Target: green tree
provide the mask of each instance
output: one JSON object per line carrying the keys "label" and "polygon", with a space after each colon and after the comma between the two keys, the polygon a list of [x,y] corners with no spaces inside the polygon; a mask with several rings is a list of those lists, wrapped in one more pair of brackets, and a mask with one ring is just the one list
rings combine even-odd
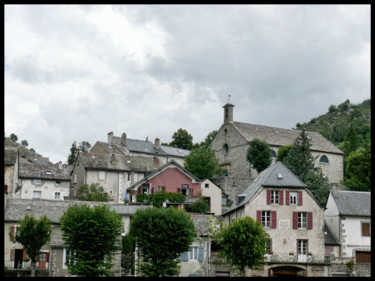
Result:
{"label": "green tree", "polygon": [[78,198],[79,200],[84,201],[101,201],[106,202],[109,200],[109,196],[107,192],[105,192],[104,188],[98,183],[93,183],[89,185],[85,184],[84,184],[79,187],[77,192]]}
{"label": "green tree", "polygon": [[134,269],[135,257],[134,252],[135,254],[135,242],[132,236],[128,233],[128,234],[122,237],[122,248],[121,265],[125,270],[128,274],[134,274]]}
{"label": "green tree", "polygon": [[354,128],[351,126],[350,126],[345,136],[342,146],[343,151],[347,157],[351,152],[352,152],[356,151],[359,147],[359,140]]}
{"label": "green tree", "polygon": [[70,153],[68,156],[68,164],[71,165],[74,163],[77,156],[78,150],[84,152],[89,152],[91,145],[88,141],[81,141],[77,146],[77,142],[75,141],[74,141],[70,149]]}
{"label": "green tree", "polygon": [[189,212],[200,213],[205,213],[209,211],[210,209],[209,205],[207,203],[202,196],[199,200],[187,206],[186,210]]}
{"label": "green tree", "polygon": [[261,223],[248,216],[242,218],[238,218],[228,225],[222,228],[219,233],[215,237],[215,242],[220,246],[219,253],[222,256],[241,271],[244,275],[245,268],[259,267],[264,260],[264,255],[268,253],[267,246],[270,240],[270,236],[264,229]]}
{"label": "green tree", "polygon": [[184,129],[181,128],[173,134],[172,139],[173,139],[172,142],[169,143],[169,146],[176,147],[176,148],[185,149],[189,150],[193,148],[193,141],[192,143],[193,137]]}
{"label": "green tree", "polygon": [[12,133],[10,136],[11,137],[9,138],[15,142],[19,139],[18,138],[16,135]]}
{"label": "green tree", "polygon": [[23,145],[25,147],[29,146],[28,145],[28,144],[27,140],[23,140],[21,141],[21,145]]}
{"label": "green tree", "polygon": [[[183,203],[185,200],[185,195],[181,193],[168,192],[164,190],[160,190],[162,191],[159,191],[149,195],[145,194],[138,194],[137,197],[137,202],[142,202],[144,200],[145,200],[153,204],[154,207],[160,208],[162,207],[164,202],[167,200],[170,202],[177,203]],[[147,195],[145,196],[140,196],[142,195]],[[139,201],[138,200],[139,196],[140,197]]]}
{"label": "green tree", "polygon": [[344,185],[350,189],[356,191],[371,191],[371,144],[370,142],[365,145],[365,148],[356,150],[349,155],[345,160],[345,170]]}
{"label": "green tree", "polygon": [[200,143],[199,146],[209,147],[213,140],[217,134],[219,132],[216,130],[214,130],[210,132],[205,139],[205,140]]}
{"label": "green tree", "polygon": [[290,150],[293,146],[293,144],[289,144],[291,145],[286,145],[279,148],[277,153],[276,162],[284,162],[284,161]]}
{"label": "green tree", "polygon": [[196,234],[194,224],[189,215],[184,211],[172,207],[168,208],[154,208],[138,209],[132,219],[129,233],[134,238],[136,245],[139,250],[139,255],[140,259],[139,264],[140,273],[144,276],[152,277],[171,276],[178,274],[179,270],[179,259],[180,254],[189,250],[189,246],[193,241]]}
{"label": "green tree", "polygon": [[212,179],[213,176],[221,173],[221,169],[219,164],[219,160],[216,158],[215,151],[210,147],[201,146],[197,148],[192,149],[190,153],[185,157],[184,167],[190,172],[200,179],[206,179],[204,178]]}
{"label": "green tree", "polygon": [[318,201],[322,207],[325,207],[327,202],[330,190],[330,185],[327,178],[324,176],[320,168],[313,168],[315,169],[311,170],[306,174],[304,183],[308,186],[308,188],[314,196]]}
{"label": "green tree", "polygon": [[75,254],[69,255],[69,261],[67,265],[69,273],[75,275],[89,277],[110,276],[110,269],[113,265],[111,262],[116,251],[121,250],[121,242],[120,235],[122,228],[122,222],[121,215],[114,211],[110,211],[107,205],[99,205],[92,207],[86,205],[73,205],[67,209],[59,220],[61,224],[60,228],[62,232],[62,238],[66,245],[68,251]]}
{"label": "green tree", "polygon": [[36,267],[37,257],[40,253],[41,248],[50,241],[51,233],[52,232],[51,223],[47,216],[43,216],[38,220],[31,214],[30,216],[26,214],[23,220],[19,220],[20,227],[17,228],[17,232],[15,236],[11,233],[9,234],[14,243],[20,243],[27,254],[31,260],[31,276],[34,277],[36,276]]}
{"label": "green tree", "polygon": [[257,139],[253,139],[255,140],[250,141],[248,150],[247,155],[247,159],[250,163],[257,171],[259,173],[265,169],[272,163],[271,154],[271,150],[267,142]]}

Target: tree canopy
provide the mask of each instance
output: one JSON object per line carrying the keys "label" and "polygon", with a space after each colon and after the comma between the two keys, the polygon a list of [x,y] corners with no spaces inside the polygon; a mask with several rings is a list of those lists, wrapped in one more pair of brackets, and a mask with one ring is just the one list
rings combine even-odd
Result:
{"label": "tree canopy", "polygon": [[79,200],[84,201],[103,201],[105,202],[109,200],[109,196],[107,192],[105,192],[104,188],[98,183],[93,183],[89,185],[85,184],[84,184],[79,187],[77,192],[78,198]]}
{"label": "tree canopy", "polygon": [[61,224],[60,228],[62,232],[62,238],[67,246],[66,247],[69,253],[74,253],[69,256],[67,266],[70,274],[87,277],[111,276],[110,269],[113,265],[112,260],[116,251],[121,249],[121,241],[120,236],[122,228],[122,222],[121,215],[114,211],[109,210],[108,205],[99,205],[92,207],[85,205],[73,205],[67,209],[59,220]]}
{"label": "tree canopy", "polygon": [[173,134],[172,139],[173,139],[169,144],[169,146],[175,147],[177,148],[190,150],[194,147],[193,143],[193,139],[192,135],[188,133],[185,129],[180,128]]}
{"label": "tree canopy", "polygon": [[267,142],[257,139],[253,139],[255,140],[250,141],[248,150],[247,155],[247,159],[253,167],[259,173],[265,169],[270,165],[272,161],[271,156],[271,150]]}
{"label": "tree canopy", "polygon": [[221,173],[221,169],[219,163],[219,161],[216,157],[215,152],[211,147],[202,146],[192,149],[190,153],[185,158],[184,167],[195,176],[200,179],[206,179],[204,178],[212,179],[213,176]]}
{"label": "tree canopy", "polygon": [[43,216],[39,219],[35,219],[33,214],[30,215],[26,214],[23,220],[19,220],[20,227],[17,228],[17,232],[15,236],[11,233],[9,234],[13,241],[21,244],[24,250],[26,250],[27,254],[31,260],[31,276],[35,276],[36,265],[37,257],[40,253],[41,248],[50,241],[51,233],[52,232],[51,223],[47,216]]}
{"label": "tree canopy", "polygon": [[77,154],[78,150],[84,152],[89,152],[91,145],[88,141],[81,141],[77,146],[77,142],[75,141],[74,140],[70,149],[70,154],[68,155],[68,159],[67,161],[69,165],[72,165],[74,163],[77,156]]}
{"label": "tree canopy", "polygon": [[177,275],[179,271],[179,259],[180,254],[189,250],[189,246],[193,241],[196,234],[194,224],[189,215],[185,211],[171,207],[167,208],[154,208],[138,209],[132,219],[129,233],[133,238],[139,250],[140,259],[139,264],[140,273],[144,276],[152,277],[169,276]]}

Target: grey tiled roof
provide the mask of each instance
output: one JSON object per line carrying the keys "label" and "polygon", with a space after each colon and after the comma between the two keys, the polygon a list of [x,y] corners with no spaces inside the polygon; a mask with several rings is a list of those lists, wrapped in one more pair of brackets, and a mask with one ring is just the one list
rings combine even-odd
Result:
{"label": "grey tiled roof", "polygon": [[[272,127],[265,126],[239,122],[233,122],[233,125],[239,132],[247,141],[251,141],[255,138],[265,141],[270,145],[279,146],[283,146],[293,144],[295,140],[302,131],[294,130]],[[311,145],[310,149],[313,151],[317,151],[328,152],[332,153],[343,154],[343,152],[325,138],[318,132],[310,132],[306,131],[306,134],[311,137],[310,141]]]}
{"label": "grey tiled roof", "polygon": [[[263,186],[281,187],[296,188],[306,188],[307,186],[301,181],[281,162],[276,162],[276,163],[263,171],[259,175],[249,186],[241,195],[245,196],[245,197],[238,206],[235,201],[227,211],[227,213],[232,211],[244,205],[252,199],[259,189]],[[278,178],[280,174],[283,178]]]}
{"label": "grey tiled roof", "polygon": [[332,234],[329,228],[325,225],[324,229],[327,234],[325,236],[325,245],[340,245],[340,244],[335,238]]}
{"label": "grey tiled roof", "polygon": [[172,147],[161,145],[160,148],[169,156],[175,156],[182,157],[186,157],[190,152],[189,150],[181,149],[173,147]]}
{"label": "grey tiled roof", "polygon": [[17,161],[18,153],[18,148],[13,146],[4,146],[4,165],[8,166],[15,165],[16,161]]}
{"label": "grey tiled roof", "polygon": [[[20,161],[19,166],[19,178],[31,178],[40,179],[63,180],[69,180],[70,182],[70,172],[68,167],[64,166],[60,169],[55,165],[54,164],[50,165],[41,165],[33,163]],[[49,171],[50,173],[46,172]]]}
{"label": "grey tiled roof", "polygon": [[338,191],[338,195],[334,195],[331,193],[334,200],[339,211],[340,215],[353,216],[371,216],[371,192],[347,191]]}
{"label": "grey tiled roof", "polygon": [[127,156],[119,154],[91,154],[84,152],[80,152],[79,155],[80,160],[85,168],[98,169],[113,170],[143,172],[152,172],[157,168],[154,159],[150,157],[134,156]]}
{"label": "grey tiled roof", "polygon": [[175,161],[173,160],[172,160],[170,161],[154,171],[140,180],[129,187],[126,189],[129,190],[129,191],[135,187],[136,187],[152,178],[156,175],[161,171],[167,168],[172,165],[176,166],[178,169],[190,177],[198,182],[201,180],[199,179],[187,170],[181,165]]}

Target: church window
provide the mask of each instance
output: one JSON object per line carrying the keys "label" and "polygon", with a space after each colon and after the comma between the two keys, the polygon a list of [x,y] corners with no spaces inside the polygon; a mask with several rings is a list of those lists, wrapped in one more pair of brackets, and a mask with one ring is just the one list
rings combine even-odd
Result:
{"label": "church window", "polygon": [[229,150],[229,148],[227,144],[224,144],[223,149],[224,154],[227,154]]}
{"label": "church window", "polygon": [[271,150],[271,156],[272,158],[276,158],[276,154],[274,150]]}
{"label": "church window", "polygon": [[328,164],[329,162],[328,158],[326,157],[328,156],[323,155],[320,159],[320,163]]}

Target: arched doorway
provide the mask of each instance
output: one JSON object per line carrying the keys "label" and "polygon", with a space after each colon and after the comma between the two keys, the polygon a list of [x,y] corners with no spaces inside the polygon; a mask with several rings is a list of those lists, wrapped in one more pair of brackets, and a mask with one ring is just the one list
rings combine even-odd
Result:
{"label": "arched doorway", "polygon": [[278,267],[274,267],[270,269],[269,270],[269,277],[305,277],[306,275],[306,270],[297,267],[289,266],[282,266]]}

